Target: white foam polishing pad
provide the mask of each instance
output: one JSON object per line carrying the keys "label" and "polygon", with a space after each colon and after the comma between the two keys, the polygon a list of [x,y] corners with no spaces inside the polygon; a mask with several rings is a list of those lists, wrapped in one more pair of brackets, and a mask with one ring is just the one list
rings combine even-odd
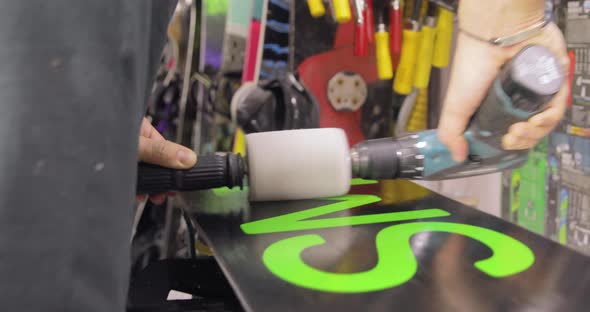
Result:
{"label": "white foam polishing pad", "polygon": [[268,201],[306,199],[344,195],[349,191],[351,178],[351,167],[348,141],[345,133],[342,129],[332,128],[317,128],[254,133],[246,135],[246,153],[248,168],[248,181],[251,201]]}

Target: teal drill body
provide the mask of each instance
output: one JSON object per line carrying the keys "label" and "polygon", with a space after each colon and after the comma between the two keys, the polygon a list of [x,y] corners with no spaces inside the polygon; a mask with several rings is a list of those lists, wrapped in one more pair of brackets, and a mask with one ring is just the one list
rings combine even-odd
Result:
{"label": "teal drill body", "polygon": [[473,116],[464,134],[469,146],[467,159],[463,162],[454,162],[448,149],[439,139],[435,129],[418,132],[398,138],[389,138],[364,141],[353,147],[351,154],[354,175],[360,178],[375,179],[390,179],[401,178],[431,180],[450,179],[492,173],[520,166],[525,163],[528,157],[528,150],[506,150],[502,148],[502,138],[512,124],[521,121],[525,121],[544,110],[549,102],[561,88],[565,78],[557,60],[546,48],[539,46],[528,46],[521,51],[501,69],[500,73],[491,85],[481,105]]}

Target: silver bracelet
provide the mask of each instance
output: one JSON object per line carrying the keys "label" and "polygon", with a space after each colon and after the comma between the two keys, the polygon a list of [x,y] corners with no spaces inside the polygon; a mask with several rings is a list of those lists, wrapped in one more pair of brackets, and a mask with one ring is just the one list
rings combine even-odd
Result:
{"label": "silver bracelet", "polygon": [[486,42],[492,44],[496,46],[504,47],[514,45],[527,40],[536,36],[541,33],[545,26],[549,24],[549,20],[544,20],[537,23],[528,28],[511,35],[502,37],[494,38],[487,40],[480,37],[464,30],[460,28],[460,31],[469,36],[477,40]]}

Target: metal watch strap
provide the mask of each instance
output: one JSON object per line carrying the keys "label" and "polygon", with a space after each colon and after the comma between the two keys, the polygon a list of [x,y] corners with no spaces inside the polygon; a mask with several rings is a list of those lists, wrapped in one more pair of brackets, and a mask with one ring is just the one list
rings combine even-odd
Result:
{"label": "metal watch strap", "polygon": [[471,37],[480,41],[484,41],[494,45],[502,47],[511,46],[519,43],[534,37],[541,33],[545,26],[549,25],[549,21],[545,20],[537,23],[528,28],[511,35],[502,37],[494,38],[488,40],[480,38],[476,35],[466,31],[464,29],[460,29],[461,32]]}
{"label": "metal watch strap", "polygon": [[459,30],[465,34],[477,40],[486,42],[497,46],[504,47],[514,45],[527,40],[534,37],[540,33],[543,29],[546,26],[552,21],[553,17],[553,10],[554,6],[551,0],[545,0],[545,13],[544,20],[537,23],[533,25],[528,28],[511,35],[507,36],[490,39],[484,39],[474,34],[464,30],[460,28]]}

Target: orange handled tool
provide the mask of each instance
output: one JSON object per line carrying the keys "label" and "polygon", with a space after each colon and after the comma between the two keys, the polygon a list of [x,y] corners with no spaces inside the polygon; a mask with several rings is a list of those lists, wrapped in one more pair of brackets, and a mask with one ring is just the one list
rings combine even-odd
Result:
{"label": "orange handled tool", "polygon": [[392,0],[390,3],[390,49],[393,69],[397,68],[397,64],[398,65],[402,47],[402,38],[403,20],[403,16],[401,8],[401,0]]}

